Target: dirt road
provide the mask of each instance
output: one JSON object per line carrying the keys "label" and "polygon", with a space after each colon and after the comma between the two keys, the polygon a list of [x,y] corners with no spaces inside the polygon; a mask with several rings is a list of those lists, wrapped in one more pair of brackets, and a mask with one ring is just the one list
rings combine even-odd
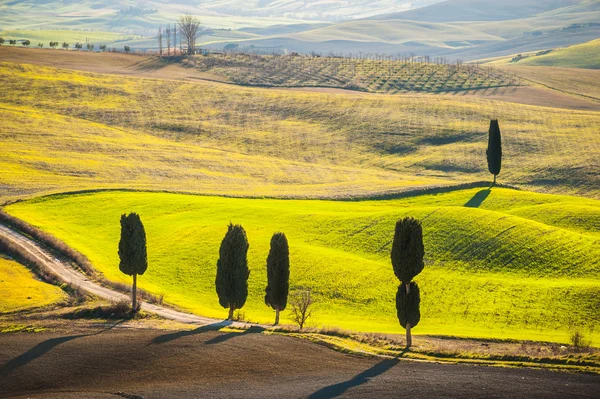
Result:
{"label": "dirt road", "polygon": [[[129,300],[129,296],[113,290],[88,279],[88,277],[73,268],[56,257],[49,251],[30,238],[5,226],[0,224],[0,235],[8,239],[13,243],[36,258],[55,274],[68,284],[72,286],[77,286],[90,293],[104,299],[118,301],[123,299]],[[186,323],[203,324],[212,324],[216,326],[219,320],[198,316],[191,314],[148,303],[142,303],[142,309],[168,319]],[[244,326],[244,323],[233,323],[234,326]]]}

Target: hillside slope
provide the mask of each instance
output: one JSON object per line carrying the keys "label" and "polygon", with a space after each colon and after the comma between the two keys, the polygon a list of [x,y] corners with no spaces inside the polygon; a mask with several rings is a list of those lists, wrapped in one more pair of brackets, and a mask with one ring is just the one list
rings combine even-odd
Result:
{"label": "hillside slope", "polygon": [[[448,0],[418,9],[392,14],[374,16],[370,19],[394,19],[433,22],[483,21],[511,20],[525,18],[562,8],[590,2],[582,0],[507,0],[500,2],[485,0]],[[597,0],[592,3],[599,3]]]}
{"label": "hillside slope", "polygon": [[255,89],[209,82],[148,79],[72,71],[24,64],[0,63],[0,79],[4,90],[0,91],[0,142],[4,150],[0,153],[2,200],[53,191],[116,187],[186,191],[216,194],[309,197],[339,197],[366,196],[406,190],[411,187],[458,183],[489,179],[485,158],[489,118],[499,117],[503,134],[505,157],[499,181],[545,191],[598,197],[600,184],[596,165],[600,149],[596,146],[600,113],[547,108],[481,99],[476,97],[418,95],[384,96],[317,93],[285,90]]}
{"label": "hillside slope", "polygon": [[[427,268],[418,278],[423,297],[422,320],[416,331],[420,333],[537,339],[564,340],[573,326],[588,329],[600,322],[598,299],[600,295],[600,235],[587,226],[600,224],[600,206],[598,201],[571,197],[545,195],[495,188],[491,190],[472,189],[396,200],[351,202],[239,199],[172,194],[109,192],[44,197],[7,206],[6,211],[48,231],[88,256],[95,266],[110,279],[129,283],[129,278],[119,272],[116,248],[119,231],[118,217],[126,210],[139,212],[144,222],[148,237],[149,271],[139,279],[140,286],[157,294],[164,293],[166,301],[206,316],[219,317],[226,313],[219,306],[213,289],[219,244],[229,222],[240,223],[246,228],[250,244],[249,263],[251,269],[248,301],[243,310],[249,320],[269,323],[273,313],[264,305],[265,261],[271,233],[284,230],[289,240],[291,251],[291,289],[310,288],[317,298],[316,323],[366,331],[398,331],[393,300],[397,285],[388,259],[395,220],[409,214],[423,220]],[[562,219],[553,218],[557,207],[562,210]]]}
{"label": "hillside slope", "polygon": [[512,64],[534,66],[545,66],[575,68],[600,69],[600,38],[589,42],[560,49],[554,49],[533,54],[526,55],[516,61],[511,62]]}

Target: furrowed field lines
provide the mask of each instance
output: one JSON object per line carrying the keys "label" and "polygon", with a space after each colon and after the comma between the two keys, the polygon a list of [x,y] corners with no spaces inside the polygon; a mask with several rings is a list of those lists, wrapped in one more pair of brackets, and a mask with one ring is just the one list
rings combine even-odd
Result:
{"label": "furrowed field lines", "polygon": [[[120,213],[133,211],[141,214],[148,236],[149,269],[138,281],[141,287],[155,294],[166,293],[165,301],[207,316],[224,317],[227,311],[219,307],[214,285],[219,243],[230,221],[244,225],[250,242],[249,261],[251,270],[248,301],[242,311],[250,321],[272,322],[272,311],[264,305],[265,265],[271,233],[284,230],[291,244],[291,289],[311,288],[318,300],[315,324],[365,331],[399,332],[393,301],[397,286],[388,257],[395,221],[408,214],[423,221],[427,268],[418,278],[422,291],[422,321],[415,333],[442,334],[481,337],[539,339],[565,342],[571,329],[580,328],[596,340],[600,337],[597,328],[600,318],[600,246],[597,232],[586,233],[587,225],[600,225],[600,205],[597,200],[523,192],[495,187],[490,190],[473,189],[384,201],[330,201],[241,199],[174,194],[106,192],[44,197],[7,206],[6,211],[51,233],[85,254],[106,277],[112,280],[129,282],[128,278],[119,272],[117,252]],[[564,218],[554,219],[553,206],[562,206]]]}
{"label": "furrowed field lines", "polygon": [[353,58],[291,55],[281,56],[258,55],[238,53],[230,53],[194,57],[183,62],[201,70],[225,77],[237,84],[255,86],[296,87],[334,87],[380,93],[423,92],[434,93],[483,90],[493,88],[519,86],[518,77],[489,66],[481,67],[477,65],[450,65],[440,60],[437,62],[405,60],[398,60],[388,56],[379,56],[372,59],[366,58]]}
{"label": "furrowed field lines", "polygon": [[0,93],[0,141],[4,150],[0,156],[2,200],[38,193],[91,188],[124,187],[141,189],[172,190],[243,196],[334,197],[366,196],[404,190],[408,187],[447,184],[488,179],[485,151],[489,118],[500,118],[505,156],[500,182],[556,193],[580,194],[595,198],[600,195],[598,127],[600,123],[600,113],[536,107],[461,96],[416,94],[397,96],[338,95],[240,87],[207,82],[192,82],[147,79],[79,72],[24,64],[0,63],[0,82],[4,89]]}

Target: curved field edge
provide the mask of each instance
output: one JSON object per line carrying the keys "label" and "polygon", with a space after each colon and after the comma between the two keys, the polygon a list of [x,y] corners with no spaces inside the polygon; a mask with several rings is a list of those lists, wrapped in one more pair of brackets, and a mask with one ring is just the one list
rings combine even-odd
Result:
{"label": "curved field edge", "polygon": [[37,279],[31,271],[19,263],[9,258],[4,258],[0,252],[0,291],[3,293],[0,296],[0,314],[9,313],[43,307],[59,303],[67,298],[67,295],[60,287],[43,282]]}
{"label": "curved field edge", "polygon": [[[529,339],[565,342],[573,328],[581,328],[597,341],[598,335],[600,284],[598,280],[598,239],[596,234],[581,234],[577,206],[598,208],[598,201],[572,197],[547,195],[495,188],[482,199],[487,190],[472,189],[392,200],[347,202],[341,201],[240,199],[155,193],[106,192],[45,197],[7,206],[6,211],[54,235],[87,256],[108,279],[129,284],[129,279],[118,272],[118,222],[121,212],[140,212],[147,229],[150,266],[147,273],[139,279],[141,287],[155,294],[165,294],[165,301],[193,312],[212,317],[224,317],[213,288],[219,243],[228,222],[241,223],[246,227],[250,242],[249,260],[251,269],[248,303],[241,311],[249,321],[270,323],[273,315],[263,302],[266,277],[264,267],[270,235],[275,231],[284,230],[290,239],[292,270],[291,288],[311,287],[318,300],[313,323],[362,331],[399,332],[393,301],[397,283],[389,264],[389,247],[396,219],[405,215],[413,215],[424,220],[428,267],[418,278],[423,294],[423,318],[415,333],[440,334],[475,337]],[[554,226],[510,215],[509,211],[536,205],[569,203],[574,214],[570,226]]]}

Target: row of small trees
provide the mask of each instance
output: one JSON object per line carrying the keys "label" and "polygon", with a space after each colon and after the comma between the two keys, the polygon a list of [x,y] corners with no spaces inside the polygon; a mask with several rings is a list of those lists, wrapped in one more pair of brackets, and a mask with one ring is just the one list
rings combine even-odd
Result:
{"label": "row of small trees", "polygon": [[[396,297],[397,316],[402,327],[406,329],[408,348],[411,344],[411,328],[416,326],[420,319],[420,301],[419,286],[411,280],[422,271],[424,265],[423,260],[424,252],[421,223],[413,218],[405,218],[397,222],[392,248],[391,256],[394,272],[401,282]],[[250,273],[247,257],[249,245],[246,233],[242,226],[230,224],[220,246],[215,285],[220,305],[228,311],[228,319],[233,320],[235,310],[241,309],[245,305],[248,294],[248,280]],[[132,298],[132,307],[135,312],[140,308],[137,302],[137,276],[145,273],[148,267],[145,229],[138,214],[121,215],[121,235],[118,252],[120,259],[119,267],[122,272],[133,277]],[[288,300],[290,269],[288,241],[284,233],[278,232],[271,237],[270,250],[266,261],[267,275],[267,286],[265,292],[265,304],[273,309],[276,313],[274,325],[278,325],[280,320],[280,312],[286,309]],[[311,312],[312,298],[309,291],[299,294],[292,310],[292,318],[302,329]]]}
{"label": "row of small trees", "polygon": [[[396,222],[390,257],[394,273],[400,282],[396,295],[396,308],[398,321],[406,331],[407,349],[412,346],[411,330],[420,322],[420,289],[414,278],[424,270],[424,247],[422,226],[421,222],[411,217],[406,217]],[[235,310],[240,309],[245,305],[248,294],[248,280],[250,273],[247,256],[249,243],[243,226],[230,224],[220,245],[215,284],[220,306],[229,310],[228,319],[233,320]],[[133,277],[132,306],[134,310],[138,310],[137,297],[137,275],[143,275],[148,267],[145,230],[139,215],[135,213],[121,215],[121,236],[119,244],[120,270],[124,273]],[[269,255],[266,260],[267,274],[267,286],[265,292],[265,304],[276,311],[275,325],[279,324],[280,312],[286,309],[289,292],[290,262],[288,241],[284,233],[276,232],[271,238]],[[486,152],[489,170],[494,176],[494,185],[501,168],[502,151],[499,124],[497,120],[491,120],[490,125],[488,147]],[[301,329],[310,314],[311,296],[305,293],[293,307],[293,317]]]}
{"label": "row of small trees", "polygon": [[[50,41],[48,44],[50,48],[55,49],[59,47],[59,45],[64,49],[69,49],[70,45],[68,42],[64,42],[61,44],[55,41]],[[113,46],[112,50],[105,44],[101,44],[97,47],[103,52],[108,51],[116,52],[118,50]],[[95,44],[91,43],[86,43],[85,47],[89,51],[93,51],[95,48]],[[83,49],[84,45],[78,41],[74,46],[75,49],[79,50]],[[28,39],[21,42],[24,47],[28,47],[31,45],[31,41]],[[8,43],[13,46],[17,44],[17,39],[9,39]],[[124,46],[123,51],[127,53],[131,52],[131,46]],[[0,46],[6,44],[6,39],[0,37]],[[40,41],[37,45],[37,47],[42,48],[46,45]]]}

